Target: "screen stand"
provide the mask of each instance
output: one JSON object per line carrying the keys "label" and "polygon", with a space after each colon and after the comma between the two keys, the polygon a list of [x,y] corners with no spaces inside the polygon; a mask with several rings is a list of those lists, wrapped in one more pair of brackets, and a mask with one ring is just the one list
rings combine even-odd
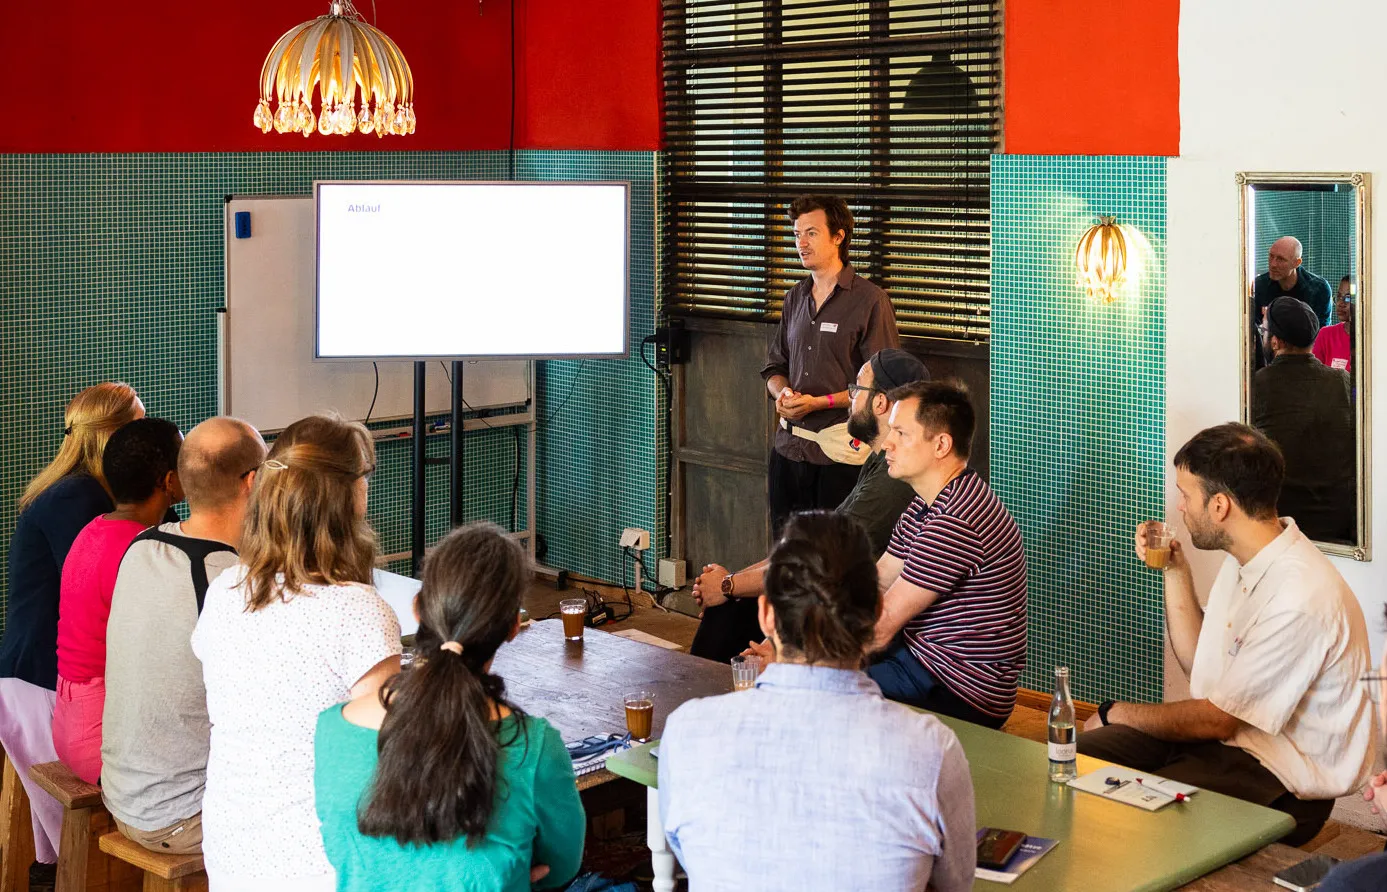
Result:
{"label": "screen stand", "polygon": [[466,489],[464,437],[466,433],[464,415],[465,400],[464,395],[464,362],[455,360],[451,363],[452,369],[451,381],[450,476],[450,528],[455,528],[464,522]]}
{"label": "screen stand", "polygon": [[425,548],[426,468],[426,363],[417,360],[414,364],[414,394],[413,439],[411,546],[413,576],[419,579]]}

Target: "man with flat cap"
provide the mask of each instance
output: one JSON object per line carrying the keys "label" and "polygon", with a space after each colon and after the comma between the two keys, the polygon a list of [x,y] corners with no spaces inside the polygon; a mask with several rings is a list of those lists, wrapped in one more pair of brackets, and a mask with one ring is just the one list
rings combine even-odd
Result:
{"label": "man with flat cap", "polygon": [[1321,324],[1314,309],[1294,297],[1278,297],[1268,305],[1267,330],[1273,360],[1254,374],[1251,387],[1251,423],[1281,448],[1285,461],[1285,476],[1278,504],[1278,515],[1293,517],[1306,536],[1315,541],[1350,542],[1356,540],[1356,457],[1350,379],[1345,371],[1324,366],[1311,352]]}
{"label": "man with flat cap", "polygon": [[[887,420],[894,404],[885,393],[905,384],[930,380],[929,372],[919,359],[899,348],[886,348],[872,355],[859,369],[854,384],[849,385],[848,435],[870,447],[870,454],[859,470],[855,485],[835,510],[856,520],[867,532],[876,555],[883,553],[898,519],[915,495],[910,485],[890,477],[881,449],[888,432]],[[724,663],[747,648],[748,643],[764,639],[757,617],[757,600],[762,591],[766,560],[732,573],[719,564],[707,564],[694,582],[693,595],[705,612],[689,652],[696,655]]]}

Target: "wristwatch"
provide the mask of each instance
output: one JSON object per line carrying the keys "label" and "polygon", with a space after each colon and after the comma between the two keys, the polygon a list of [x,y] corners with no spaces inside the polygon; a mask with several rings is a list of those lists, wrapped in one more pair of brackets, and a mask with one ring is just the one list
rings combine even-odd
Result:
{"label": "wristwatch", "polygon": [[734,596],[734,574],[727,574],[722,578],[720,589],[725,598],[731,600]]}
{"label": "wristwatch", "polygon": [[1107,727],[1109,724],[1108,715],[1110,710],[1115,704],[1114,700],[1109,699],[1100,703],[1096,711],[1102,725]]}

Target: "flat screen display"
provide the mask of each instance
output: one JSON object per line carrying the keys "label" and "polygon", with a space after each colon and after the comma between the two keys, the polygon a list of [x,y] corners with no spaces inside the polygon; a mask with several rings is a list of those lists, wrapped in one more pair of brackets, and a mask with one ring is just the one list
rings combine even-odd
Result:
{"label": "flat screen display", "polygon": [[316,182],[315,360],[389,359],[614,358],[626,356],[628,304],[629,184],[608,182],[518,183],[462,182]]}

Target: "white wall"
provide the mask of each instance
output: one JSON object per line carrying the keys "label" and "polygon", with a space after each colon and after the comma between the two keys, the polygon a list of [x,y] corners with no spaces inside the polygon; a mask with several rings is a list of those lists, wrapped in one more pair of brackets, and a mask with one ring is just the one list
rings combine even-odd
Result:
{"label": "white wall", "polygon": [[[1376,207],[1387,206],[1387,27],[1387,6],[1348,0],[1325,0],[1312,4],[1282,0],[1219,0],[1181,3],[1179,45],[1180,64],[1181,156],[1168,162],[1167,458],[1199,428],[1239,418],[1239,197],[1235,171],[1367,171],[1373,173]],[[1375,477],[1372,510],[1373,562],[1333,559],[1363,605],[1377,657],[1383,652],[1382,607],[1387,586],[1387,393],[1387,302],[1387,278],[1374,274],[1367,288],[1377,314],[1371,387],[1377,418],[1371,466]],[[1387,268],[1387,217],[1373,212],[1371,256],[1376,271]],[[1207,559],[1195,567],[1205,591],[1218,561]],[[1168,658],[1167,678],[1179,668]]]}

